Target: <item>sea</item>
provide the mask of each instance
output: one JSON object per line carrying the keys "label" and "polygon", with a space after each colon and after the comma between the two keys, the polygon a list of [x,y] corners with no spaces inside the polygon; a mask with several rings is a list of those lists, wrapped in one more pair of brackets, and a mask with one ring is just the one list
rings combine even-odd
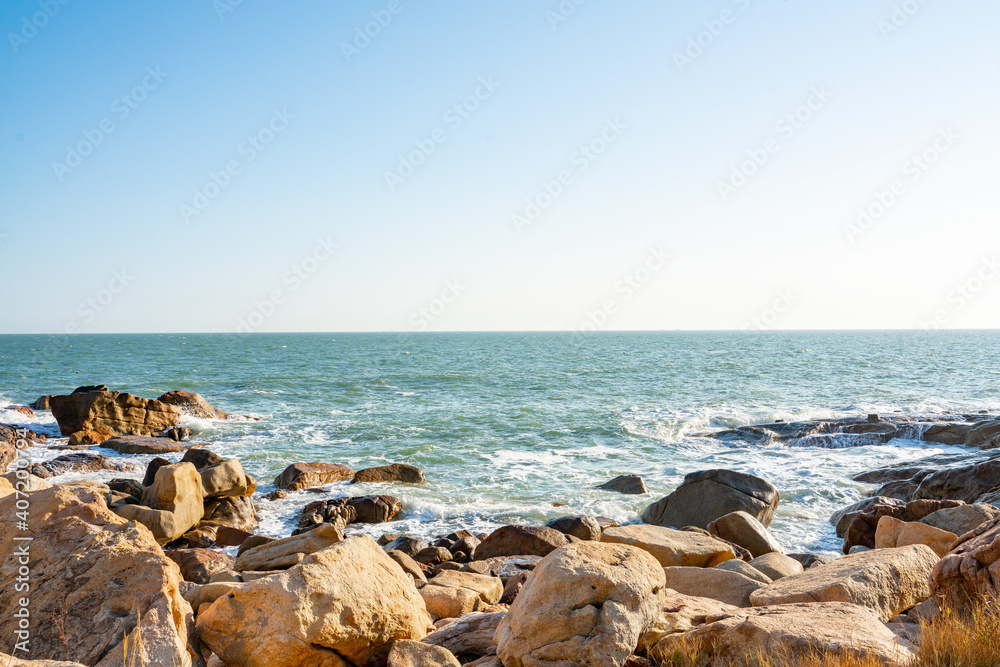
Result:
{"label": "sea", "polygon": [[[828,520],[834,511],[865,496],[874,486],[851,481],[856,473],[883,465],[965,450],[902,438],[876,445],[826,447],[823,438],[763,445],[711,438],[711,432],[747,424],[892,413],[919,414],[1000,411],[1000,331],[778,331],[545,333],[371,333],[92,335],[0,335],[0,406],[30,403],[44,394],[70,393],[77,386],[99,384],[153,399],[172,388],[198,392],[216,407],[242,417],[221,421],[185,417],[194,439],[227,458],[236,457],[258,481],[259,532],[282,537],[295,529],[301,507],[315,499],[385,493],[401,499],[402,511],[388,524],[351,526],[349,530],[375,535],[407,532],[431,538],[463,528],[479,533],[510,523],[535,525],[570,514],[604,515],[622,523],[637,522],[644,507],[672,491],[689,472],[713,468],[735,469],[763,477],[779,488],[781,499],[771,530],[788,552],[834,553],[842,546]],[[337,483],[272,502],[262,498],[279,472],[294,461],[333,461],[357,469],[402,461],[423,469],[427,485]],[[0,422],[27,425],[61,442],[52,414],[40,410],[33,419],[0,408]],[[640,474],[650,491],[645,496],[624,495],[594,488],[620,474]],[[65,453],[39,446],[30,451],[37,462]],[[149,456],[128,456],[144,468]],[[88,475],[104,481],[121,474]],[[50,481],[83,477],[72,472]]]}

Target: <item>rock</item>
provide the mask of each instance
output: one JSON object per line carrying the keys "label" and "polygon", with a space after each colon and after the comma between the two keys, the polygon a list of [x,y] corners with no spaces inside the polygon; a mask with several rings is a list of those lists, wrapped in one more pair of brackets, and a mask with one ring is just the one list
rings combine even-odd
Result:
{"label": "rock", "polygon": [[207,584],[213,574],[234,569],[235,558],[220,551],[197,549],[182,549],[166,550],[164,554],[178,565],[184,580],[199,584]]}
{"label": "rock", "polygon": [[50,400],[55,395],[45,395],[37,399],[28,406],[35,410],[42,410],[46,411],[50,410]]}
{"label": "rock", "polygon": [[317,462],[307,463],[300,462],[290,465],[274,480],[274,484],[281,489],[290,490],[298,490],[327,484],[352,478],[355,472],[346,466],[339,464]]}
{"label": "rock", "polygon": [[602,533],[601,527],[593,517],[589,516],[567,516],[554,519],[548,522],[546,526],[567,535],[572,535],[582,540],[590,540],[599,541]]}
{"label": "rock", "polygon": [[189,446],[180,445],[166,438],[138,436],[117,436],[100,443],[100,447],[112,449],[121,454],[143,454],[158,455],[184,452]]}
{"label": "rock", "polygon": [[161,466],[156,472],[153,483],[144,490],[140,503],[154,510],[169,511],[175,515],[179,523],[186,526],[185,531],[199,522],[204,515],[202,480],[196,468],[191,463],[181,463]]}
{"label": "rock", "polygon": [[459,571],[444,571],[431,579],[420,590],[420,594],[424,601],[428,612],[438,618],[457,618],[474,611],[482,611],[499,601],[503,593],[503,585],[500,578]]}
{"label": "rock", "polygon": [[69,473],[92,473],[108,471],[119,472],[134,472],[137,468],[135,463],[128,461],[114,460],[99,454],[79,452],[59,456],[55,458],[32,466],[32,473],[42,478]]}
{"label": "rock", "polygon": [[[0,619],[0,633],[12,643],[19,622],[14,613],[23,594],[15,591],[15,581],[19,574],[16,553],[29,543],[31,579],[30,614],[40,622],[31,622],[30,636],[31,656],[38,659],[64,658],[95,667],[121,666],[125,640],[135,664],[191,666],[187,648],[192,610],[180,595],[181,575],[176,565],[167,558],[146,529],[117,517],[104,503],[107,487],[89,480],[58,485],[31,493],[29,530],[15,530],[15,495],[0,499],[0,605],[5,612]],[[14,541],[16,537],[32,537],[31,543]]]}
{"label": "rock", "polygon": [[511,607],[507,616],[501,620],[496,633],[497,655],[506,667],[528,667],[551,663],[601,666],[610,665],[621,667],[634,650],[640,637],[659,615],[665,593],[663,569],[649,553],[631,546],[584,541],[560,548],[542,560]]}
{"label": "rock", "polygon": [[402,551],[396,550],[386,550],[386,553],[408,574],[417,582],[426,582],[427,580],[422,568],[414,559]]}
{"label": "rock", "polygon": [[25,471],[20,471],[8,473],[2,476],[9,481],[18,491],[27,492],[37,491],[51,488],[51,484],[41,478],[29,473],[24,477]]}
{"label": "rock", "polygon": [[288,497],[288,492],[281,489],[277,489],[265,495],[264,498],[269,501],[274,501],[284,499]]}
{"label": "rock", "polygon": [[247,549],[237,556],[233,569],[238,572],[249,571],[265,571],[287,569],[305,560],[307,556],[341,542],[344,538],[340,530],[332,525],[321,525],[315,529],[303,534],[273,541]]}
{"label": "rock", "polygon": [[685,595],[666,588],[658,617],[641,636],[637,648],[640,652],[648,652],[664,637],[686,632],[705,623],[707,618],[714,617],[737,611],[739,608],[709,598]]}
{"label": "rock", "polygon": [[475,560],[483,560],[496,557],[529,555],[540,556],[545,556],[562,546],[569,544],[569,540],[563,533],[547,527],[531,527],[515,525],[501,527],[494,531],[476,548]]}
{"label": "rock", "polygon": [[763,584],[767,584],[772,583],[772,579],[756,568],[751,566],[748,562],[738,559],[732,559],[714,566],[715,568],[739,573],[746,577]]}
{"label": "rock", "polygon": [[904,521],[919,521],[930,514],[938,510],[961,505],[963,501],[945,500],[915,500],[902,505],[886,505],[876,504],[869,509],[860,513],[852,520],[845,535],[843,551],[847,553],[856,545],[871,548],[875,548],[875,538],[878,522],[883,516],[889,516]]}
{"label": "rock", "polygon": [[105,390],[97,391],[76,392],[67,396],[53,396],[50,400],[50,407],[63,435],[68,436],[78,431],[95,430],[100,427],[106,427],[121,435],[151,436],[177,424],[181,414],[179,410],[163,402],[146,399],[131,394]]}
{"label": "rock", "polygon": [[928,624],[940,617],[941,611],[933,597],[916,605],[905,613],[917,623]]}
{"label": "rock", "polygon": [[784,578],[752,593],[750,599],[754,606],[783,605],[801,602],[847,602],[873,609],[885,621],[928,598],[930,594],[928,579],[938,560],[937,556],[927,545],[912,545],[898,548],[873,550],[841,557],[821,567],[810,569],[801,574]]}
{"label": "rock", "polygon": [[169,460],[161,457],[157,457],[149,461],[141,484],[145,487],[152,485],[157,471],[160,467],[172,464]]}
{"label": "rock", "polygon": [[710,523],[707,528],[710,534],[720,537],[724,540],[737,544],[747,549],[753,557],[773,552],[781,552],[781,546],[763,525],[752,516],[742,511],[737,511],[726,515]]}
{"label": "rock", "polygon": [[163,403],[177,407],[184,413],[203,418],[224,420],[230,415],[212,406],[199,394],[184,390],[173,390],[162,395],[157,400]]}
{"label": "rock", "polygon": [[435,566],[445,562],[451,561],[453,557],[450,551],[444,547],[427,547],[418,552],[413,557],[416,562],[431,566]]}
{"label": "rock", "polygon": [[448,650],[438,646],[434,646],[418,641],[404,639],[394,643],[388,657],[388,667],[461,667],[461,662]]}
{"label": "rock", "polygon": [[812,567],[822,565],[835,560],[834,557],[810,553],[789,553],[788,556],[800,562],[805,570]]}
{"label": "rock", "polygon": [[198,633],[203,643],[227,664],[248,667],[298,667],[302,665],[329,666],[386,664],[392,644],[400,640],[422,638],[426,633],[430,620],[412,581],[371,538],[356,535],[308,556],[298,566],[245,584],[217,600],[197,618]]}
{"label": "rock", "polygon": [[188,462],[193,464],[200,471],[206,468],[223,463],[226,460],[221,456],[209,450],[200,448],[195,448],[186,450],[181,462]]}
{"label": "rock", "polygon": [[682,594],[709,598],[738,607],[751,607],[750,593],[768,585],[737,572],[716,567],[696,567],[677,566],[665,568],[666,587]]}
{"label": "rock", "polygon": [[252,495],[252,488],[239,460],[234,458],[199,470],[205,498],[217,498],[235,496],[245,496]]}
{"label": "rock", "polygon": [[524,572],[532,572],[542,558],[538,556],[511,556],[509,557],[498,557],[481,560],[476,560],[462,566],[463,571],[468,571],[500,577],[503,582]]}
{"label": "rock", "polygon": [[411,484],[426,484],[426,480],[422,471],[415,466],[404,464],[393,464],[384,466],[368,468],[357,471],[351,483],[378,483],[395,482]]}
{"label": "rock", "polygon": [[981,597],[985,595],[996,597],[1000,594],[1000,530],[1000,518],[981,525],[960,537],[952,546],[952,550],[935,565],[930,582],[931,593],[940,608],[954,610],[959,613],[969,613],[973,610]]}
{"label": "rock", "polygon": [[898,506],[902,507],[905,503],[899,499],[882,496],[871,497],[865,498],[837,511],[831,516],[830,521],[836,528],[837,537],[843,538],[847,531],[848,527],[855,517],[859,514],[870,509],[876,505],[883,505]]}
{"label": "rock", "polygon": [[529,572],[522,572],[506,580],[504,587],[503,594],[499,603],[510,605],[514,601],[526,582],[529,575]]}
{"label": "rock", "polygon": [[649,652],[655,660],[664,660],[679,648],[696,649],[701,656],[727,662],[741,660],[750,654],[764,660],[771,657],[781,664],[798,664],[820,653],[834,657],[847,656],[862,660],[883,661],[878,664],[905,664],[914,657],[912,644],[900,639],[880,621],[878,615],[869,609],[840,602],[822,602],[810,604],[789,604],[751,609],[739,609],[709,617],[707,622],[683,633],[664,636]]}
{"label": "rock", "polygon": [[245,495],[238,497],[230,497],[207,500],[204,504],[204,520],[197,525],[202,528],[212,525],[218,527],[227,527],[243,531],[251,531],[258,523],[255,510],[251,499]]}
{"label": "rock", "polygon": [[801,574],[804,570],[803,565],[797,560],[777,552],[772,552],[755,558],[749,562],[749,566],[753,567],[765,575],[773,581],[776,581],[785,577]]}
{"label": "rock", "polygon": [[461,538],[448,548],[454,554],[461,552],[465,553],[471,557],[474,553],[479,544],[481,544],[481,540],[474,536],[470,535]]}
{"label": "rock", "polygon": [[596,488],[604,490],[608,490],[631,495],[640,495],[648,492],[642,477],[637,475],[621,475],[605,483],[600,485]]}
{"label": "rock", "polygon": [[348,499],[348,505],[354,509],[359,523],[383,523],[391,520],[401,509],[401,503],[398,498],[384,495],[377,496],[367,496]]}
{"label": "rock", "polygon": [[1000,489],[1000,457],[966,466],[945,469],[934,473],[924,478],[914,493],[914,498],[925,499],[955,499],[974,504],[983,494]]}
{"label": "rock", "polygon": [[875,543],[875,549],[881,549],[899,547],[915,544],[923,544],[929,546],[940,558],[950,551],[952,543],[957,539],[957,535],[920,522],[907,522],[888,516],[883,516],[879,521],[876,532]]}
{"label": "rock", "polygon": [[114,430],[105,426],[100,426],[95,429],[78,431],[73,433],[69,436],[68,444],[71,446],[88,445],[97,445],[116,435]]}
{"label": "rock", "polygon": [[401,551],[411,557],[415,556],[420,551],[425,549],[429,546],[427,542],[421,538],[407,535],[402,535],[387,543],[383,548],[388,551],[393,550]]}
{"label": "rock", "polygon": [[934,527],[960,536],[984,523],[1000,517],[1000,509],[988,504],[977,503],[970,505],[962,505],[957,507],[947,508],[934,512],[923,518],[921,522]]}
{"label": "rock", "polygon": [[501,620],[506,616],[507,612],[471,612],[455,619],[420,640],[426,644],[443,647],[456,655],[467,655],[484,656],[495,652],[496,644],[494,637]]}
{"label": "rock", "polygon": [[705,528],[713,521],[734,511],[745,511],[766,527],[770,524],[779,500],[778,490],[767,481],[755,476],[730,470],[716,469],[687,474],[681,485],[671,494],[648,506],[642,513],[642,519],[645,523],[676,528],[691,526]]}
{"label": "rock", "polygon": [[637,547],[652,554],[663,567],[678,566],[711,567],[725,561],[736,557],[734,550],[727,544],[710,536],[688,531],[682,531],[651,525],[632,525],[606,529],[601,536],[601,543],[625,544]]}
{"label": "rock", "polygon": [[190,439],[193,434],[192,428],[184,427],[171,427],[164,432],[163,436],[170,439],[178,442]]}
{"label": "rock", "polygon": [[24,660],[5,653],[0,653],[0,663],[5,667],[87,667],[81,663],[51,660]]}
{"label": "rock", "polygon": [[277,538],[259,534],[257,535],[252,535],[245,540],[239,547],[237,553],[237,557],[241,555],[246,551],[255,547],[275,542]]}
{"label": "rock", "polygon": [[310,503],[303,508],[299,523],[299,531],[311,529],[315,524],[330,523],[342,529],[353,522],[368,523],[383,523],[392,519],[401,510],[401,503],[397,498],[390,496],[365,496],[363,497],[341,498],[317,501]]}
{"label": "rock", "polygon": [[8,405],[0,409],[1,410],[12,411],[17,413],[25,417],[32,418],[35,416],[34,410],[30,407],[26,406]]}

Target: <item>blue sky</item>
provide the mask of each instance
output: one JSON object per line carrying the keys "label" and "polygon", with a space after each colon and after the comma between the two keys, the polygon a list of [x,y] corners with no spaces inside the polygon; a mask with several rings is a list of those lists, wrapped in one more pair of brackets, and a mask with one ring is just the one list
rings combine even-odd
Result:
{"label": "blue sky", "polygon": [[7,296],[0,332],[293,331],[999,327],[1000,317],[996,183],[1000,145],[1000,43],[994,37],[1000,6],[986,1],[747,0],[699,2],[319,2],[267,3],[251,0],[120,3],[10,0],[0,10],[4,41],[0,49],[0,275]]}

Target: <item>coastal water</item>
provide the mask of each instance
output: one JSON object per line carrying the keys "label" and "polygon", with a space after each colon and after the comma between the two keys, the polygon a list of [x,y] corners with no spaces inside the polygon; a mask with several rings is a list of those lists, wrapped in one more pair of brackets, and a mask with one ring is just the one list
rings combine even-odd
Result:
{"label": "coastal water", "polygon": [[[0,336],[0,405],[30,403],[43,394],[66,393],[80,385],[99,384],[153,398],[170,389],[196,390],[222,410],[261,418],[221,421],[186,418],[195,438],[226,457],[238,457],[267,493],[275,475],[291,462],[315,460],[343,463],[356,469],[398,461],[420,466],[430,483],[425,486],[335,484],[320,491],[302,491],[276,502],[260,501],[261,533],[288,535],[304,503],[324,497],[384,492],[401,498],[404,511],[390,524],[350,527],[373,534],[407,531],[432,536],[463,527],[483,532],[509,522],[537,524],[564,514],[602,514],[623,522],[636,521],[643,507],[674,489],[686,473],[719,466],[761,475],[779,487],[782,498],[772,529],[788,550],[835,551],[840,546],[827,519],[834,510],[861,497],[873,487],[849,481],[851,475],[867,468],[959,449],[899,438],[886,444],[839,448],[777,444],[757,446],[705,438],[703,432],[752,423],[894,412],[921,413],[1000,411],[1000,331],[905,332],[731,332],[360,334],[153,335]],[[627,497],[592,487],[624,472],[643,475],[651,493]],[[53,437],[59,430],[47,411],[31,419],[0,409],[0,422],[26,424]],[[65,453],[39,447],[32,452],[37,461]]]}

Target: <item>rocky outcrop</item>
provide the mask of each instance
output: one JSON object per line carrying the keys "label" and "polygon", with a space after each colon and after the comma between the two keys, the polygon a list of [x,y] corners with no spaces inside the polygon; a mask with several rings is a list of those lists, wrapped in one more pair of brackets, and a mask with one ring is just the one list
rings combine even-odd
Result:
{"label": "rocky outcrop", "polygon": [[734,543],[748,550],[753,557],[773,552],[781,552],[781,546],[768,530],[757,519],[743,511],[738,511],[726,515],[710,523],[707,528],[708,532],[728,542]]}
{"label": "rocky outcrop", "polygon": [[[70,660],[98,667],[120,667],[126,651],[135,664],[191,666],[187,648],[191,610],[180,594],[181,575],[176,565],[167,559],[146,528],[124,520],[112,513],[103,501],[108,487],[89,481],[55,486],[31,494],[31,515],[27,531],[14,528],[14,495],[0,499],[0,608],[11,611],[0,616],[0,633],[7,638],[15,638],[18,620],[13,614],[23,593],[16,592],[14,584],[19,571],[18,559],[11,555],[25,547],[30,552],[31,618],[45,621],[31,624],[30,650],[32,658]],[[28,543],[14,541],[17,536],[34,538]]]}
{"label": "rocky outcrop", "polygon": [[929,547],[941,558],[951,550],[951,546],[958,536],[954,534],[920,522],[905,522],[890,516],[884,516],[879,521],[876,532],[875,541],[875,548],[880,549],[899,547],[915,544],[923,544]]}
{"label": "rocky outcrop", "polygon": [[180,410],[166,403],[143,398],[132,394],[104,390],[90,391],[78,391],[66,396],[53,396],[50,400],[50,407],[63,435],[68,436],[79,431],[94,430],[105,426],[118,434],[148,436],[160,433],[177,424],[182,414]]}
{"label": "rocky outcrop", "polygon": [[562,533],[551,528],[511,525],[499,528],[482,541],[475,550],[475,559],[480,560],[508,556],[545,556],[554,551],[558,548],[569,544],[569,539]]}
{"label": "rocky outcrop", "polygon": [[756,476],[731,470],[713,469],[688,474],[681,485],[671,494],[648,506],[642,514],[642,520],[647,523],[661,526],[679,528],[690,526],[704,529],[713,521],[732,512],[743,511],[754,517],[765,527],[769,526],[779,501],[778,491],[772,484]]}
{"label": "rocky outcrop", "polygon": [[1000,489],[1000,458],[994,458],[962,467],[944,469],[924,477],[914,494],[914,498],[943,500],[948,499],[959,500],[969,503],[974,503],[984,494]]}
{"label": "rocky outcrop", "polygon": [[248,667],[297,667],[301,665],[375,667],[386,663],[393,643],[407,639],[420,639],[426,635],[430,619],[411,579],[367,536],[352,537],[306,557],[300,564],[288,570],[246,583],[219,598],[197,617],[199,639],[227,664]]}
{"label": "rocky outcrop", "polygon": [[870,550],[841,557],[820,567],[812,568],[799,575],[783,578],[752,593],[750,599],[754,606],[783,605],[802,602],[847,602],[872,609],[885,621],[930,597],[929,578],[939,558],[927,545],[913,545],[898,548]]}
{"label": "rocky outcrop", "polygon": [[268,542],[248,549],[239,554],[233,568],[236,572],[249,571],[265,571],[287,569],[305,560],[307,556],[341,542],[344,538],[340,530],[331,524],[324,524],[306,533]]}
{"label": "rocky outcrop", "polygon": [[292,490],[299,490],[354,478],[354,471],[348,467],[340,464],[317,462],[301,462],[289,465],[282,473],[275,478],[274,483],[279,489]]}
{"label": "rocky outcrop", "polygon": [[383,523],[392,519],[401,509],[401,503],[398,498],[390,496],[364,496],[362,497],[351,497],[317,501],[310,503],[303,508],[299,521],[299,531],[310,530],[316,526],[326,523],[334,525],[341,529],[353,523]]}
{"label": "rocky outcrop", "polygon": [[621,475],[600,485],[596,488],[603,490],[607,490],[629,495],[641,495],[649,492],[642,477],[637,475]]}
{"label": "rocky outcrop", "polygon": [[737,609],[708,617],[706,622],[686,632],[667,635],[650,649],[650,655],[663,662],[678,648],[693,648],[707,658],[740,663],[749,656],[774,659],[778,662],[806,660],[821,654],[873,660],[883,664],[904,664],[914,657],[913,645],[900,639],[880,621],[877,614],[869,609],[841,602],[822,602],[809,604],[789,604],[751,609]]}
{"label": "rocky outcrop", "polygon": [[177,407],[184,413],[203,418],[224,420],[230,415],[212,406],[199,394],[185,390],[173,390],[162,395],[156,400],[160,402]]}
{"label": "rocky outcrop", "polygon": [[357,471],[351,483],[382,483],[393,482],[411,484],[426,484],[426,480],[422,471],[417,467],[406,464],[393,464],[384,466],[368,468]]}
{"label": "rocky outcrop", "polygon": [[590,542],[581,542],[561,548],[542,560],[512,605],[508,614],[501,622],[496,633],[497,655],[506,667],[540,667],[553,664],[567,664],[621,667],[636,648],[640,637],[656,620],[661,610],[664,593],[663,568],[646,552],[631,546]]}
{"label": "rocky outcrop", "polygon": [[604,531],[601,537],[601,542],[634,546],[651,554],[663,567],[678,566],[711,567],[737,556],[730,546],[718,539],[692,531],[683,531],[649,525],[633,525],[610,528]]}
{"label": "rocky outcrop", "polygon": [[920,521],[927,516],[942,509],[963,505],[962,501],[946,500],[917,500],[902,504],[875,504],[865,511],[858,513],[850,523],[845,534],[845,540],[843,548],[844,554],[848,553],[856,546],[862,546],[870,549],[876,546],[876,532],[880,520],[886,516],[908,522]]}
{"label": "rocky outcrop", "polygon": [[1000,509],[988,504],[978,503],[974,504],[942,509],[932,513],[923,518],[921,522],[934,527],[960,536],[974,529],[983,524],[1000,517]]}
{"label": "rocky outcrop", "polygon": [[933,597],[940,607],[969,613],[983,595],[1000,596],[1000,518],[981,525],[958,539],[953,545],[952,551],[936,564],[930,579],[930,586]]}

